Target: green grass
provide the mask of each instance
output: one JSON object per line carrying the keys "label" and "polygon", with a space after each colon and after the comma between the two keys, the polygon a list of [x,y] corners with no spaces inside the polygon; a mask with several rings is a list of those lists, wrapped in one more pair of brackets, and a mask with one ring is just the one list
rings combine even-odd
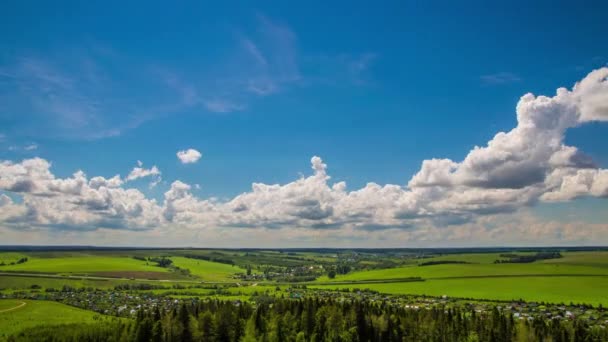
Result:
{"label": "green grass", "polygon": [[[450,260],[470,262],[472,264],[445,264],[426,266],[409,265],[396,268],[354,272],[331,280],[325,276],[320,278],[317,282],[344,282],[353,281],[386,280],[386,283],[363,284],[341,284],[317,286],[323,288],[367,288],[390,294],[423,294],[437,296],[443,295],[481,299],[493,299],[502,300],[521,299],[533,301],[589,303],[607,305],[608,299],[604,290],[608,284],[608,252],[565,252],[562,258],[545,260],[533,263],[513,264],[493,264],[493,260],[499,259],[498,253],[476,254],[454,254],[416,260],[425,261],[435,261]],[[421,282],[388,282],[388,280],[419,276],[427,281]]]}
{"label": "green grass", "polygon": [[[13,252],[0,252],[0,264],[5,263],[3,264],[8,264],[12,262],[15,262],[24,257],[28,257],[25,254]],[[2,269],[7,266],[0,266],[0,270],[3,270]]]}
{"label": "green grass", "polygon": [[19,300],[0,300],[0,312],[11,309],[15,308],[21,305],[23,302]]}
{"label": "green grass", "polygon": [[504,300],[519,299],[530,301],[542,301],[556,303],[586,303],[596,305],[600,304],[604,306],[608,305],[608,297],[605,290],[608,283],[608,277],[585,277],[567,276],[565,277],[519,277],[452,279],[438,279],[421,282],[391,283],[346,285],[317,285],[308,287],[333,289],[342,288],[356,288],[363,289],[368,288],[382,293],[397,294],[412,294],[438,296],[446,295],[455,297]]}
{"label": "green grass", "polygon": [[564,263],[532,263],[528,264],[445,264],[426,266],[418,266],[414,265],[395,268],[354,272],[349,274],[336,276],[333,280],[329,279],[325,276],[318,279],[323,282],[331,281],[351,281],[371,280],[394,279],[410,277],[421,277],[427,279],[454,277],[508,276],[527,275],[603,275],[608,276],[608,268],[596,266],[576,265]]}
{"label": "green grass", "polygon": [[580,266],[590,266],[595,267],[608,268],[608,252],[597,251],[595,252],[568,252],[562,253],[563,258],[555,259],[550,259],[542,261],[542,263],[553,264],[567,265]]}
{"label": "green grass", "polygon": [[76,257],[59,257],[51,258],[29,257],[28,261],[22,264],[14,265],[9,265],[0,267],[0,271],[15,271],[28,272],[51,273],[82,274],[94,274],[98,272],[167,272],[167,269],[155,266],[153,263],[147,264],[146,262],[134,259],[130,257],[106,256],[90,256],[85,255]]}
{"label": "green grass", "polygon": [[0,310],[5,307],[15,307],[24,303],[26,304],[14,310],[4,312],[0,312],[0,340],[4,340],[9,336],[22,330],[30,328],[39,325],[51,325],[69,323],[87,323],[109,318],[93,312],[76,308],[55,302],[45,301],[17,300],[0,300]]}
{"label": "green grass", "polygon": [[247,271],[239,267],[226,264],[182,257],[171,257],[174,265],[183,268],[190,270],[191,275],[198,277],[204,281],[213,282],[236,281],[231,277],[236,273],[244,273]]}
{"label": "green grass", "polygon": [[[427,258],[411,259],[415,261],[416,264],[425,262],[436,261],[461,261],[470,263],[481,264],[493,264],[494,261],[500,259],[506,259],[499,256],[502,253],[464,253],[462,254],[449,254]],[[525,254],[523,253],[517,253],[520,254]]]}
{"label": "green grass", "polygon": [[[261,294],[268,292],[269,293],[273,293],[277,292],[276,289],[277,286],[267,285],[263,285],[259,286],[250,286],[232,287],[228,288],[227,291],[234,294],[252,295],[256,293]],[[279,286],[283,290],[287,288],[286,286]]]}
{"label": "green grass", "polygon": [[4,290],[4,292],[13,292],[10,290],[25,290],[30,289],[32,285],[39,285],[43,290],[48,288],[61,289],[65,284],[74,288],[87,288],[89,287],[103,289],[109,289],[113,288],[117,285],[126,284],[149,284],[170,287],[175,284],[179,284],[183,286],[189,286],[197,282],[188,283],[168,281],[146,281],[123,279],[94,280],[90,279],[60,278],[37,277],[29,276],[0,275],[0,290]]}
{"label": "green grass", "polygon": [[77,288],[81,287],[108,288],[115,286],[118,282],[111,281],[97,280],[64,279],[37,277],[13,276],[0,275],[0,289],[11,289],[15,290],[22,289],[29,289],[33,285],[38,285],[44,289],[49,288],[59,289],[66,285]]}

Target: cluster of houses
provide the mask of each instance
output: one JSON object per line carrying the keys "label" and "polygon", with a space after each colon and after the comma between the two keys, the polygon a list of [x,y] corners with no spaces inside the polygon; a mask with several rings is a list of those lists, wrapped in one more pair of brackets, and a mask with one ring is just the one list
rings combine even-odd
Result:
{"label": "cluster of houses", "polygon": [[[89,310],[108,315],[123,317],[134,316],[139,309],[151,310],[158,308],[162,310],[169,310],[178,307],[185,299],[176,299],[166,296],[160,296],[142,291],[138,292],[125,292],[110,290],[106,291],[102,290],[86,291],[71,290],[67,291],[47,292],[36,292],[16,291],[9,295],[2,295],[0,298],[16,298],[40,300],[52,300],[76,307]],[[198,299],[186,299],[192,301]]]}
{"label": "cluster of houses", "polygon": [[233,279],[236,279],[246,281],[256,281],[273,280],[288,281],[292,280],[296,283],[298,280],[305,281],[313,280],[325,273],[325,269],[323,265],[313,264],[315,265],[308,265],[289,267],[284,269],[272,268],[261,273],[237,273],[233,275]]}
{"label": "cluster of houses", "polygon": [[338,301],[360,300],[362,299],[373,302],[381,302],[402,307],[413,310],[429,310],[433,308],[444,308],[457,307],[472,310],[479,314],[486,314],[495,308],[499,310],[509,312],[513,315],[514,319],[531,321],[538,317],[548,320],[566,320],[582,319],[590,325],[608,326],[608,311],[601,307],[595,308],[589,305],[563,304],[552,304],[520,301],[506,302],[470,300],[449,297],[444,295],[440,297],[409,295],[391,295],[381,294],[375,291],[359,290],[349,291],[337,290],[289,288],[290,298],[301,298],[309,296],[328,298]]}

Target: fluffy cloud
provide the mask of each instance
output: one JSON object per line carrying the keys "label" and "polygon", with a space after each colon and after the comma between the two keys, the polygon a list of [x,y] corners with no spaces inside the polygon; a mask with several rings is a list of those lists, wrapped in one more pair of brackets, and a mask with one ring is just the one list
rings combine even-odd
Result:
{"label": "fluffy cloud", "polygon": [[194,163],[198,161],[202,156],[202,154],[198,151],[194,149],[190,148],[190,149],[179,151],[176,154],[181,163],[185,164]]}
{"label": "fluffy cloud", "polygon": [[[565,131],[588,121],[608,121],[608,68],[602,68],[591,73],[570,90],[560,88],[554,97],[524,95],[517,104],[517,126],[508,132],[499,132],[484,146],[473,148],[461,162],[443,159],[424,160],[420,169],[404,186],[369,183],[361,189],[349,190],[344,182],[332,182],[326,164],[316,155],[311,160],[312,174],[283,185],[254,183],[251,190],[228,200],[202,199],[193,194],[191,186],[178,180],[173,182],[160,203],[148,198],[137,189],[129,189],[118,175],[108,179],[101,177],[88,178],[81,170],[66,178],[56,178],[50,170],[51,164],[44,159],[36,158],[15,162],[7,161],[0,163],[0,190],[21,196],[23,201],[15,202],[6,196],[0,198],[0,220],[8,227],[40,226],[67,229],[157,229],[179,234],[184,231],[229,235],[238,230],[263,232],[279,230],[305,240],[307,235],[328,238],[347,235],[364,240],[378,230],[389,230],[406,239],[411,240],[453,235],[455,239],[466,239],[465,232],[476,232],[475,223],[491,225],[487,218],[500,217],[542,201],[562,201],[584,196],[608,197],[608,170],[599,168],[591,159],[576,148],[564,144]],[[126,177],[127,181],[149,176],[161,176],[157,168],[146,169],[140,164]],[[195,162],[202,156],[198,151],[190,149],[177,154],[183,163]],[[495,237],[485,229],[477,234],[486,234],[490,242]],[[570,226],[560,230],[562,234],[574,234]],[[439,229],[447,226],[452,227],[442,234]],[[539,226],[536,230],[542,233],[548,230]]]}
{"label": "fluffy cloud", "polygon": [[162,174],[156,166],[151,167],[153,168],[147,169],[143,168],[143,163],[140,161],[138,161],[138,166],[133,168],[126,178],[127,181],[132,181],[137,179],[142,178],[153,176],[159,176]]}
{"label": "fluffy cloud", "polygon": [[[553,188],[559,187],[564,180],[581,170],[595,168],[594,163],[574,147],[563,145],[566,130],[590,121],[608,121],[608,115],[608,68],[602,68],[594,71],[574,86],[572,91],[562,88],[558,89],[555,97],[537,96],[528,93],[522,97],[517,106],[517,126],[509,132],[500,132],[484,147],[475,147],[460,164],[446,159],[424,161],[420,172],[413,177],[409,184],[410,188],[425,187],[462,188],[482,193],[484,189],[520,189],[524,192],[538,188],[539,195]],[[588,191],[584,194],[595,195],[599,192]]]}
{"label": "fluffy cloud", "polygon": [[62,229],[95,229],[104,227],[118,229],[148,229],[161,223],[158,216],[159,209],[154,200],[147,199],[139,190],[120,188],[123,183],[118,175],[108,179],[95,176],[89,181],[83,171],[77,171],[69,178],[56,178],[50,171],[51,163],[38,157],[17,163],[6,162],[0,163],[0,190],[12,192],[22,196],[21,204],[9,203],[2,206],[2,218],[5,223],[14,227],[35,226],[56,227]]}

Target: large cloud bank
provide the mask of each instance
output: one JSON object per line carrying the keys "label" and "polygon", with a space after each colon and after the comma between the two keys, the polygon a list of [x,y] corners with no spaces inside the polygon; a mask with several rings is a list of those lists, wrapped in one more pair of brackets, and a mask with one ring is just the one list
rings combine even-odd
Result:
{"label": "large cloud bank", "polygon": [[[585,196],[608,197],[608,170],[600,168],[576,147],[563,144],[567,130],[592,121],[608,121],[608,68],[601,68],[592,72],[571,89],[559,88],[554,97],[523,95],[516,106],[517,126],[508,132],[499,132],[485,146],[473,148],[461,162],[445,159],[424,160],[420,169],[405,185],[382,185],[371,183],[360,189],[350,191],[344,182],[332,183],[325,164],[317,155],[311,159],[312,174],[283,185],[254,183],[251,190],[227,201],[207,200],[196,197],[191,191],[191,186],[178,180],[173,182],[161,201],[147,198],[140,190],[126,187],[128,181],[143,177],[160,176],[160,170],[137,167],[125,178],[87,177],[81,170],[66,179],[53,176],[50,162],[40,158],[27,159],[20,162],[4,161],[0,163],[0,190],[13,195],[0,194],[0,221],[3,226],[17,229],[21,227],[49,227],[66,230],[124,229],[129,230],[161,229],[165,227],[212,228],[222,227],[279,229],[286,228],[320,231],[343,229],[353,232],[416,227],[439,227],[464,224],[495,214],[512,212],[540,201],[563,201]],[[182,162],[196,161],[200,156],[186,153]]]}

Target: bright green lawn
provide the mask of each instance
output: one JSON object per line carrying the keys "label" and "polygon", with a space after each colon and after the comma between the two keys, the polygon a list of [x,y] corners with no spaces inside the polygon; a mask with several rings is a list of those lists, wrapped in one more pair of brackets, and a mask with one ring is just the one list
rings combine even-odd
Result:
{"label": "bright green lawn", "polygon": [[126,272],[130,271],[145,272],[167,272],[167,269],[156,266],[152,263],[147,266],[146,262],[127,257],[97,256],[80,256],[76,257],[46,258],[30,257],[28,261],[22,264],[4,266],[0,267],[0,271],[18,271],[29,272],[52,273],[66,273],[89,274],[97,272]]}
{"label": "bright green lawn", "polygon": [[15,307],[23,303],[27,304],[12,311],[0,312],[0,340],[4,340],[9,336],[23,329],[30,328],[37,325],[44,324],[48,325],[69,323],[88,323],[100,319],[109,319],[106,317],[90,311],[84,310],[69,306],[60,303],[47,301],[13,300],[0,300],[0,308],[7,306]]}
{"label": "bright green lawn", "polygon": [[191,274],[202,279],[204,281],[212,282],[235,281],[231,276],[236,273],[244,273],[247,271],[239,267],[227,264],[214,262],[203,260],[180,257],[171,257],[174,265],[182,268],[189,269]]}
{"label": "bright green lawn", "polygon": [[448,279],[439,279],[420,282],[391,283],[348,285],[328,285],[308,286],[319,288],[357,288],[361,289],[368,288],[384,293],[399,294],[423,294],[435,296],[447,295],[456,297],[505,300],[520,299],[531,301],[542,301],[556,303],[583,303],[608,305],[608,297],[605,292],[608,287],[608,277],[571,277],[523,277]]}

